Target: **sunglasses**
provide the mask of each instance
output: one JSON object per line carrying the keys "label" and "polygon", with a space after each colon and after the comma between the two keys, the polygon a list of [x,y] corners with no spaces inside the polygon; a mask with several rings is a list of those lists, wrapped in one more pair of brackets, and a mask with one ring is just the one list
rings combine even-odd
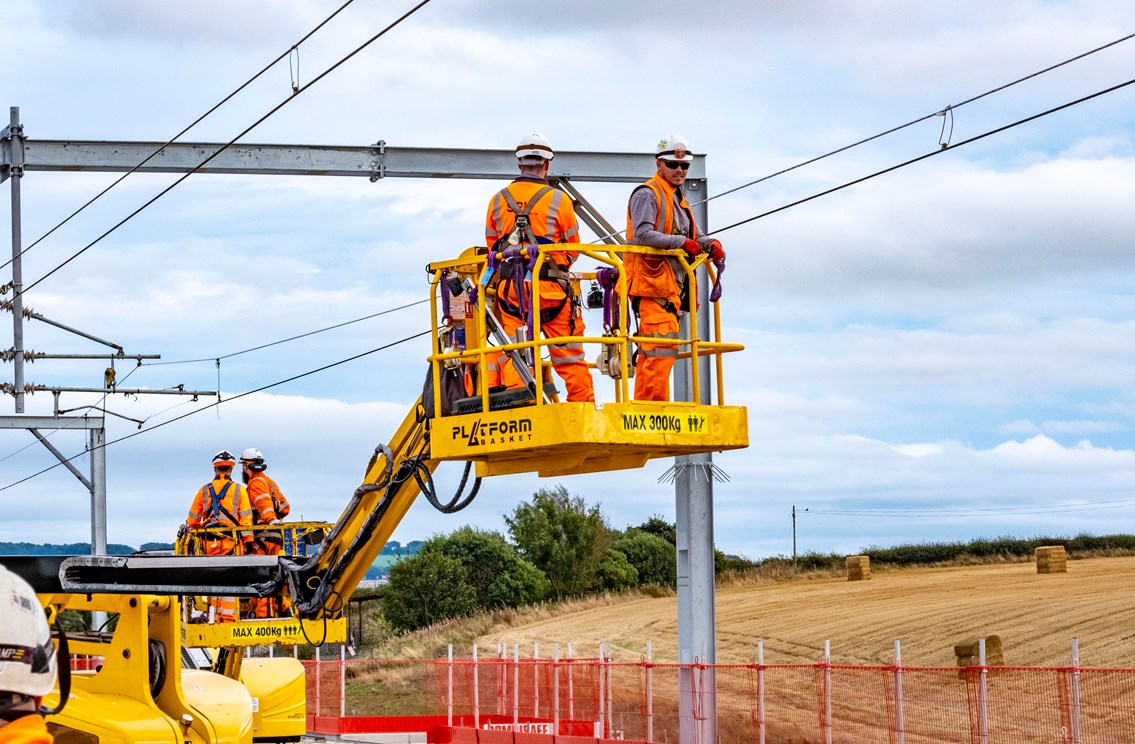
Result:
{"label": "sunglasses", "polygon": [[664,165],[669,168],[673,170],[679,169],[684,170],[689,170],[691,163],[688,162],[663,160]]}

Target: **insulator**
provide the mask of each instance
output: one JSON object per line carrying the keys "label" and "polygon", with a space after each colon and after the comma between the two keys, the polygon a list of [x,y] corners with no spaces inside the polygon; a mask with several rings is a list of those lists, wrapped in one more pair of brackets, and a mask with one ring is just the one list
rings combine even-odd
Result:
{"label": "insulator", "polygon": [[[16,351],[10,348],[10,349],[0,351],[0,362],[10,362],[15,360],[16,356]],[[24,361],[28,363],[33,363],[38,357],[36,352],[29,350],[24,350],[22,354]]]}
{"label": "insulator", "polygon": [[[0,393],[8,394],[13,396],[17,394],[17,389],[13,383],[0,383]],[[25,384],[23,392],[28,395],[34,394],[36,385],[32,384]]]}

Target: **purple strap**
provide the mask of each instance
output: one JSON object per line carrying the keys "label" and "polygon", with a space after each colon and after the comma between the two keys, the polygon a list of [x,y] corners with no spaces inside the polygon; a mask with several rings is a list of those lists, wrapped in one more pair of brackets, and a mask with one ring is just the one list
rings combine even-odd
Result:
{"label": "purple strap", "polygon": [[619,275],[618,267],[609,267],[596,270],[596,278],[604,293],[604,326],[608,330],[619,326],[619,317],[616,305],[616,296],[615,290]]}
{"label": "purple strap", "polygon": [[712,261],[716,270],[716,277],[709,296],[710,302],[716,302],[720,299],[722,292],[721,278],[725,270],[725,261],[724,259]]}
{"label": "purple strap", "polygon": [[441,302],[443,321],[445,325],[450,325],[452,321],[451,310],[451,295],[447,279],[448,277],[448,272],[443,272],[441,279]]}

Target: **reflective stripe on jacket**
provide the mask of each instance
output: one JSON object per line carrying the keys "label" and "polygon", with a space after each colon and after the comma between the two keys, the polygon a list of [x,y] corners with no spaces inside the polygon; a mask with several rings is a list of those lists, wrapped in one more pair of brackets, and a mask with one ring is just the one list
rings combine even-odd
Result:
{"label": "reflective stripe on jacket", "polygon": [[266,524],[276,519],[284,519],[290,512],[290,504],[279,488],[277,483],[263,472],[252,474],[247,485],[248,493],[256,518],[255,522],[259,524]]}
{"label": "reflective stripe on jacket", "polygon": [[[546,180],[522,175],[505,188],[521,210],[528,208],[529,225],[535,237],[548,239],[551,243],[580,243],[579,228],[571,199],[561,191],[553,189],[542,197],[536,204],[529,208],[527,203],[536,193],[547,186]],[[502,192],[497,193],[489,202],[486,219],[486,244],[490,249],[502,238],[507,237],[516,225],[516,214],[509,206]],[[564,269],[571,267],[579,253],[572,251],[557,251],[548,254],[544,261],[552,261]]]}
{"label": "reflective stripe on jacket", "polygon": [[[253,525],[253,512],[246,489],[239,484],[227,479],[218,478],[202,486],[196,494],[186,521],[189,526],[194,528],[203,527],[220,526],[224,527],[249,526]],[[214,507],[213,493],[217,496]],[[251,539],[250,531],[246,536]]]}

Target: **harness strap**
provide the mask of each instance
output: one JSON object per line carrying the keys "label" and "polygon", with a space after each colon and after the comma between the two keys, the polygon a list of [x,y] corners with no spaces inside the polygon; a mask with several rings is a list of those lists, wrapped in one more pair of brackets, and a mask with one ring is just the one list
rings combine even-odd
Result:
{"label": "harness strap", "polygon": [[236,518],[226,509],[221,501],[225,496],[230,486],[235,485],[229,480],[222,488],[218,495],[211,482],[208,486],[210,497],[210,504],[206,515],[207,521],[215,518],[218,510],[222,513],[229,519],[233,526],[239,526],[239,520]]}
{"label": "harness strap", "polygon": [[[528,202],[525,208],[521,209],[508,188],[502,190],[501,193],[510,209],[516,216],[516,228],[521,229],[528,243],[533,244],[538,242],[528,219],[529,213],[542,198],[554,190],[549,186],[542,186]],[[548,219],[554,223],[555,210],[550,210]]]}

